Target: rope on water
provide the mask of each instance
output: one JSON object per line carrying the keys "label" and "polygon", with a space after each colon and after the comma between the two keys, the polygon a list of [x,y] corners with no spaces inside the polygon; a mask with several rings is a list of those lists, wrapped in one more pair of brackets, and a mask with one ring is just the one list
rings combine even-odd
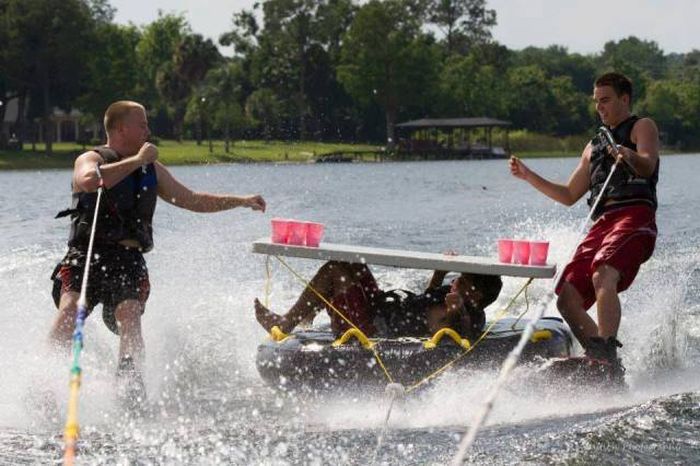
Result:
{"label": "rope on water", "polygon": [[370,462],[369,464],[376,464],[376,460],[385,438],[388,431],[390,415],[391,415],[393,406],[397,398],[402,397],[406,394],[404,387],[400,384],[395,383],[391,383],[386,386],[385,392],[389,397],[389,402],[386,414],[384,420],[383,426],[377,438],[377,443]]}

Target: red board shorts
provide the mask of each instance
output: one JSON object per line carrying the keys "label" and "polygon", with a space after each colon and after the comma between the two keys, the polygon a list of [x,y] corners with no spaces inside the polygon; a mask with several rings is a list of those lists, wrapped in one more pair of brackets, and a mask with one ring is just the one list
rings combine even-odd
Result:
{"label": "red board shorts", "polygon": [[562,282],[567,282],[574,286],[583,299],[584,309],[588,309],[597,301],[592,281],[593,274],[599,266],[606,264],[616,269],[621,275],[617,288],[618,292],[624,291],[631,285],[641,265],[650,258],[654,250],[657,233],[654,208],[647,205],[633,205],[609,209],[596,221],[586,237],[577,249],[573,259],[565,268],[562,281],[555,291],[559,294]]}
{"label": "red board shorts", "polygon": [[[125,300],[136,300],[141,303],[143,314],[150,291],[150,285],[147,267],[141,252],[135,249],[118,246],[96,246],[93,253],[88,280],[87,295],[87,311],[89,315],[97,304],[102,303],[104,324],[114,333],[119,334],[115,314],[116,306]],[[86,252],[78,248],[71,247],[65,257],[56,267],[51,277],[54,282],[52,295],[57,308],[59,305],[61,295],[67,292],[80,292],[85,264]]]}

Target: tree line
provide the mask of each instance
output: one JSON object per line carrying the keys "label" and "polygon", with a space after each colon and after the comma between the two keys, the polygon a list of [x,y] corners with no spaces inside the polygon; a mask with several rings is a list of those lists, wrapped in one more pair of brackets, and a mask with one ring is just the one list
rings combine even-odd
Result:
{"label": "tree line", "polygon": [[[203,139],[208,137],[321,140],[395,142],[394,124],[402,120],[430,117],[488,116],[512,121],[514,128],[561,136],[585,133],[597,123],[590,96],[594,79],[602,72],[614,70],[628,74],[635,84],[634,108],[637,113],[652,116],[658,122],[666,143],[688,148],[700,147],[700,50],[666,54],[655,42],[632,37],[606,43],[600,53],[586,55],[569,52],[563,46],[511,50],[494,40],[490,32],[497,22],[496,11],[487,8],[485,0],[371,0],[360,4],[353,0],[267,0],[232,14],[231,28],[218,39],[218,45],[233,47],[233,57],[223,57],[216,43],[193,31],[183,15],[160,13],[156,21],[141,27],[113,23],[115,11],[108,0],[0,0],[0,97],[18,99],[20,113],[16,125],[19,139],[26,139],[30,121],[42,119],[49,152],[52,130],[49,120],[54,107],[81,110],[88,118],[99,119],[110,102],[121,99],[135,99],[148,106],[155,134],[161,137]],[[0,116],[4,118],[5,105],[1,105]]]}

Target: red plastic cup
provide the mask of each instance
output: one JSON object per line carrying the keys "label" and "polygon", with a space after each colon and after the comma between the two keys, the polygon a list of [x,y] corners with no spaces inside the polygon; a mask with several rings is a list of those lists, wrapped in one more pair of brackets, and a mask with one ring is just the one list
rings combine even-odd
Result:
{"label": "red plastic cup", "polygon": [[530,265],[544,265],[546,264],[549,246],[549,242],[545,241],[530,241]]}
{"label": "red plastic cup", "polygon": [[529,264],[530,254],[530,242],[526,240],[517,240],[513,242],[513,261],[518,264],[526,265]]}
{"label": "red plastic cup", "polygon": [[271,241],[274,243],[284,244],[287,243],[289,231],[289,227],[290,221],[286,219],[277,218],[273,218],[271,221],[272,232],[271,237]]}
{"label": "red plastic cup", "polygon": [[306,242],[306,246],[311,247],[318,247],[323,236],[324,232],[324,224],[320,223],[312,222],[307,222]]}
{"label": "red plastic cup", "polygon": [[289,222],[289,231],[287,240],[287,244],[305,246],[308,227],[307,222],[297,221],[293,220]]}
{"label": "red plastic cup", "polygon": [[511,263],[513,254],[513,240],[505,239],[500,239],[497,241],[498,245],[498,253],[499,261],[503,263]]}

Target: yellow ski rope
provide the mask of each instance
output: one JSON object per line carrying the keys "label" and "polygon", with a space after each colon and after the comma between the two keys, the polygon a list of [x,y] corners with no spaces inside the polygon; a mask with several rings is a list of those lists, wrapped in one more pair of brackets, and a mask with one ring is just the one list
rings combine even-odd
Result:
{"label": "yellow ski rope", "polygon": [[269,301],[270,303],[271,285],[271,276],[270,255],[266,256],[265,265],[266,277],[264,295],[264,304],[266,308],[270,307]]}
{"label": "yellow ski rope", "polygon": [[85,262],[79,298],[77,304],[75,326],[72,338],[72,363],[70,373],[69,389],[70,389],[64,433],[64,448],[63,465],[72,466],[75,460],[80,427],[78,419],[78,412],[79,390],[81,385],[82,373],[80,365],[80,356],[83,345],[83,331],[84,323],[87,317],[87,290],[94,239],[100,204],[104,188],[103,180],[98,165],[95,169],[99,180],[94,215]]}

